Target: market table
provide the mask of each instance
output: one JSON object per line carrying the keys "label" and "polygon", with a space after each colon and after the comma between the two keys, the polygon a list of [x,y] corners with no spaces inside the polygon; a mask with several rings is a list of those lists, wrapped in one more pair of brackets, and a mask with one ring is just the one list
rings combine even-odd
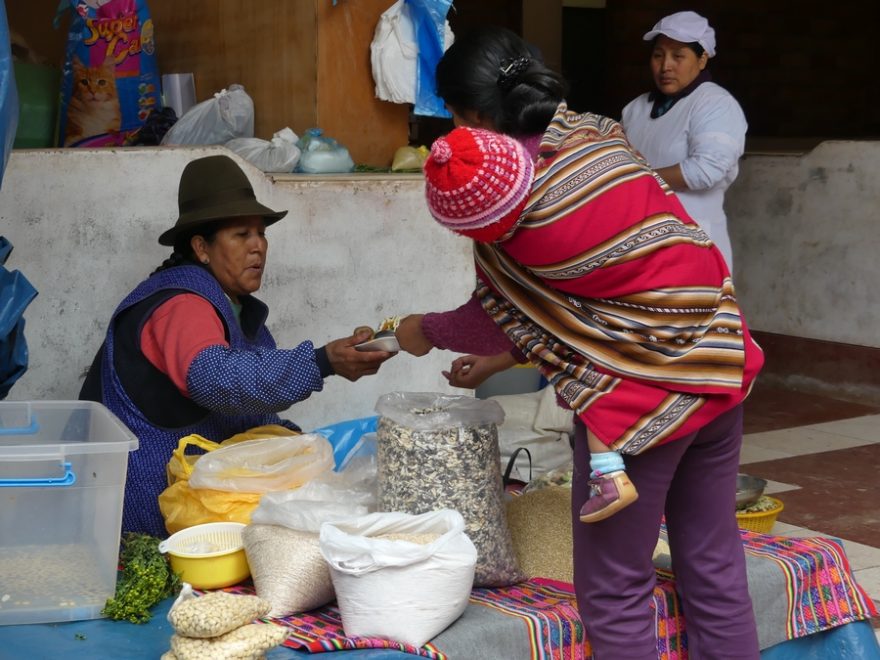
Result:
{"label": "market table", "polygon": [[[333,660],[405,660],[416,655],[437,660],[531,660],[535,658],[583,658],[587,644],[569,584],[535,579],[511,587],[473,590],[470,603],[461,618],[422,648],[389,649],[385,640],[345,637],[338,610],[332,605],[274,622],[290,629],[289,648],[276,648],[267,655],[273,660],[300,660],[324,652],[333,652]],[[763,660],[880,660],[880,650],[869,620],[878,614],[873,602],[854,581],[842,544],[834,539],[818,537],[804,539],[772,536],[743,531],[751,593],[756,613]],[[102,659],[157,658],[168,649],[172,632],[166,618],[171,599],[157,605],[152,621],[144,626],[105,620],[0,627],[0,658],[29,658]],[[654,594],[659,654],[670,660],[685,658],[686,637],[673,576],[660,568]],[[245,593],[253,589],[244,584],[230,589]]]}

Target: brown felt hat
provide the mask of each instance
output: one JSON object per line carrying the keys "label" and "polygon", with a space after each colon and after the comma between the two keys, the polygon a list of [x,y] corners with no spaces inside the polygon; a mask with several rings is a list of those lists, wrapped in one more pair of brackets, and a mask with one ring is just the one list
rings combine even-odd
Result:
{"label": "brown felt hat", "polygon": [[173,246],[178,235],[211,222],[239,217],[262,216],[268,226],[284,217],[288,211],[275,211],[259,203],[248,178],[233,159],[224,155],[215,155],[194,160],[187,164],[181,175],[178,196],[179,216],[174,226],[160,235],[158,241],[161,245]]}

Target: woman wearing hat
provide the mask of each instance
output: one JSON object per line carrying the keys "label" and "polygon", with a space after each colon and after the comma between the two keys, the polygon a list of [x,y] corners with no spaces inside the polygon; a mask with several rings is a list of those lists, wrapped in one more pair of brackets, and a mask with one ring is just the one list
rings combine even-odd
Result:
{"label": "woman wearing hat", "polygon": [[687,211],[704,229],[723,254],[732,273],[733,258],[723,205],[725,193],[738,175],[738,162],[744,151],[747,123],[740,105],[730,93],[712,81],[707,65],[716,52],[715,32],[704,17],[692,11],[683,11],[664,17],[643,38],[652,44],[650,63],[655,89],[636,98],[623,109],[622,122],[628,138],[676,193]]}
{"label": "woman wearing hat", "polygon": [[[425,167],[427,205],[436,221],[473,241],[477,283],[472,299],[455,311],[403,317],[395,331],[402,350],[421,356],[436,347],[474,355],[454,361],[450,383],[472,387],[493,370],[527,360],[537,366],[575,416],[572,510],[575,592],[594,657],[601,659],[656,659],[658,654],[651,600],[656,578],[652,557],[665,514],[674,569],[686,619],[690,657],[759,658],[757,632],[747,585],[744,551],[734,513],[742,424],[741,404],[764,360],[748,332],[723,257],[666,185],[631,146],[618,123],[605,117],[568,111],[562,79],[539,61],[520,38],[505,29],[487,28],[459,37],[437,65],[437,87],[459,128],[435,142]],[[588,452],[588,434],[621,455],[639,498],[597,522],[581,523],[584,504],[597,500],[597,509],[614,502],[618,486]],[[464,365],[480,374],[472,379]]]}
{"label": "woman wearing hat", "polygon": [[194,160],[184,168],[179,185],[179,219],[159,237],[159,244],[174,247],[171,256],[123,300],[112,315],[106,336],[85,381],[79,398],[102,402],[137,435],[141,447],[129,457],[122,530],[167,535],[156,498],[166,486],[166,465],[180,438],[195,433],[216,441],[264,424],[281,424],[296,430],[294,423],[279,419],[278,412],[322,389],[325,377],[336,373],[352,381],[375,372],[390,353],[362,353],[352,347],[366,336],[337,339],[318,349],[308,340],[291,349],[278,349],[265,323],[269,309],[253,295],[260,287],[267,257],[266,227],[286,216],[259,203],[246,175],[230,157],[219,155]]}

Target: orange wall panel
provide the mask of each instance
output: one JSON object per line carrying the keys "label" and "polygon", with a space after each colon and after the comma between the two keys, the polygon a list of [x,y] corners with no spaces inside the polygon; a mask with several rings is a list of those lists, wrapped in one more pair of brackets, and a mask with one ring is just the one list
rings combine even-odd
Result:
{"label": "orange wall panel", "polygon": [[317,113],[317,125],[348,148],[355,162],[380,167],[390,166],[396,149],[408,143],[410,105],[381,101],[375,97],[375,85],[372,75],[370,48],[376,25],[382,13],[393,4],[393,0],[341,0],[334,6],[331,0],[318,0]]}
{"label": "orange wall panel", "polygon": [[300,135],[316,122],[316,58],[317,48],[315,3],[303,0],[185,0],[150,0],[149,5],[156,29],[157,54],[161,73],[193,72],[195,76],[197,101],[201,101],[233,83],[241,83],[255,102],[255,136],[267,140],[276,131],[288,126]]}

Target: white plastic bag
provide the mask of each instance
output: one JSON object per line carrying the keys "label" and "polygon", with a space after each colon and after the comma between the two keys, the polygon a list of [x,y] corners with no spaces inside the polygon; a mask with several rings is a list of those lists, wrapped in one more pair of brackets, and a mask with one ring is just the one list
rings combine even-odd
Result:
{"label": "white plastic bag", "polygon": [[[372,72],[375,84],[375,96],[382,100],[398,103],[416,104],[418,60],[419,50],[411,8],[404,0],[399,0],[382,14],[374,32],[374,37],[370,47]],[[454,37],[447,20],[444,25],[444,51],[452,44]]]}
{"label": "white plastic bag", "polygon": [[345,502],[342,495],[337,501],[327,500],[312,500],[289,497],[297,494],[297,490],[271,493],[266,493],[261,499],[260,503],[251,516],[252,524],[278,525],[298,530],[318,533],[324,522],[341,520],[368,514],[367,506],[352,502]]}
{"label": "white plastic bag", "polygon": [[274,134],[272,140],[268,141],[257,138],[236,138],[227,142],[225,146],[251,163],[264,172],[292,172],[300,159],[301,152],[296,143],[300,138],[287,126]]}
{"label": "white plastic bag", "polygon": [[232,492],[263,493],[297,488],[321,474],[332,470],[334,464],[332,447],[325,437],[317,434],[301,434],[243,441],[205,454],[196,461],[189,479],[189,486],[196,489],[209,489]]}
{"label": "white plastic bag", "polygon": [[498,428],[502,470],[506,469],[511,459],[520,448],[526,448],[530,454],[521,453],[517,456],[512,477],[526,482],[531,478],[535,478],[571,461],[572,452],[570,442],[573,431],[573,411],[558,405],[555,390],[551,385],[535,392],[493,396],[489,399],[498,402],[505,412],[505,420]]}
{"label": "white plastic bag", "polygon": [[397,103],[415,104],[416,77],[418,50],[413,22],[409,8],[404,0],[399,0],[382,14],[377,24],[370,50],[376,98]]}
{"label": "white plastic bag", "polygon": [[212,97],[190,108],[169,130],[161,141],[161,145],[201,145],[224,144],[235,138],[254,137],[254,103],[241,84],[231,84],[228,89],[223,89]]}
{"label": "white plastic bag", "polygon": [[476,548],[464,531],[464,521],[460,514],[449,508],[418,515],[390,512],[373,513],[363,517],[323,524],[320,533],[320,551],[329,565],[345,635],[387,638],[420,647],[453,623],[466,609],[472,587],[477,555]]}

